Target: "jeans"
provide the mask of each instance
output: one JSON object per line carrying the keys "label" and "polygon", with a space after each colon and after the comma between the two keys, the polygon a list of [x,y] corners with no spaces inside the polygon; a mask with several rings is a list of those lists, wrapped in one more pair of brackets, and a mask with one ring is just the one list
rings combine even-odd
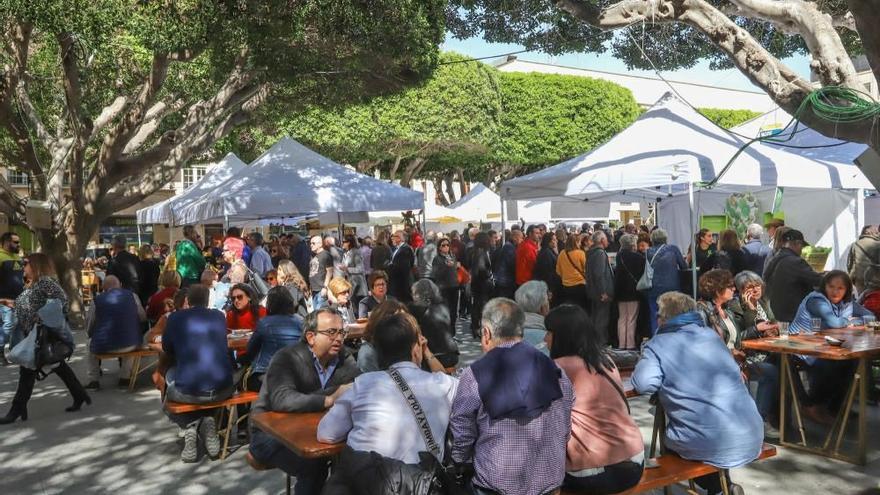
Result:
{"label": "jeans", "polygon": [[657,319],[657,315],[658,309],[657,298],[662,294],[657,294],[653,292],[649,292],[647,295],[647,299],[649,308],[650,336],[652,337],[656,334],[659,327]]}
{"label": "jeans", "polygon": [[304,459],[285,447],[279,442],[261,430],[253,427],[249,449],[254,458],[262,464],[275,467],[296,478],[295,491],[296,495],[319,495],[326,481],[329,470],[329,461],[325,459]]}
{"label": "jeans", "polygon": [[[714,495],[721,494],[722,492],[721,478],[722,472],[717,472],[694,478],[694,481],[698,486],[706,490],[707,495]],[[727,471],[726,480],[729,487],[732,482],[729,475],[729,471]],[[673,450],[667,449],[667,453],[672,453],[678,455]]]}
{"label": "jeans", "polygon": [[638,484],[641,479],[643,471],[643,462],[639,463],[627,460],[622,462],[604,467],[604,472],[590,476],[573,476],[567,473],[563,483],[566,488],[593,495],[604,495],[622,492]]}
{"label": "jeans", "polygon": [[[235,389],[231,387],[225,390],[216,391],[210,394],[202,395],[193,395],[187,394],[178,390],[175,385],[174,374],[174,368],[172,367],[166,371],[165,378],[166,383],[165,402],[169,401],[192,404],[200,404],[226,400],[234,395]],[[213,414],[214,410],[204,410],[189,413],[179,414],[173,414],[166,411],[167,417],[174,423],[180,427],[185,428],[194,422]]]}
{"label": "jeans", "polygon": [[755,402],[760,414],[765,421],[776,416],[778,412],[779,388],[779,368],[774,364],[765,361],[750,364],[749,368],[751,379],[754,379],[758,384]]}
{"label": "jeans", "polygon": [[1,352],[3,347],[9,340],[9,338],[15,326],[16,320],[14,314],[14,310],[4,305],[0,305],[0,324],[3,324],[0,327],[0,350]]}
{"label": "jeans", "polygon": [[838,361],[818,359],[808,369],[810,388],[809,394],[811,403],[825,405],[833,414],[841,406],[845,399],[853,373],[855,369],[856,363],[851,361]]}

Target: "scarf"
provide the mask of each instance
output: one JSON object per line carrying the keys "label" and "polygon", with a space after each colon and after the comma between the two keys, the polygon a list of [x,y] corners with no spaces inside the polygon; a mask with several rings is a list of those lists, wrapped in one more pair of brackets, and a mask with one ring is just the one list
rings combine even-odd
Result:
{"label": "scarf", "polygon": [[560,384],[561,371],[551,359],[527,343],[520,342],[510,347],[496,347],[472,365],[471,368],[478,385],[479,394],[484,407],[491,419],[517,418],[532,419],[539,416],[556,400],[563,396]]}

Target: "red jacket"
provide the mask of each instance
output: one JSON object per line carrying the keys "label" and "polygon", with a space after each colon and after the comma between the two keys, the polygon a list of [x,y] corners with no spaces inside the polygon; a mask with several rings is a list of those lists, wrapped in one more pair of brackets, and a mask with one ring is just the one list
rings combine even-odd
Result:
{"label": "red jacket", "polygon": [[861,300],[861,305],[872,312],[876,315],[880,315],[880,291],[876,290],[872,290],[866,292],[866,293]]}
{"label": "red jacket", "polygon": [[[237,329],[244,329],[255,330],[258,322],[254,318],[252,313],[249,309],[242,313],[238,313],[234,308],[226,311],[227,331],[228,333]],[[266,307],[260,306],[258,311],[260,320],[267,315]]]}
{"label": "red jacket", "polygon": [[532,280],[533,272],[537,257],[538,251],[538,246],[531,239],[527,239],[520,243],[516,251],[516,275],[515,279],[518,286]]}

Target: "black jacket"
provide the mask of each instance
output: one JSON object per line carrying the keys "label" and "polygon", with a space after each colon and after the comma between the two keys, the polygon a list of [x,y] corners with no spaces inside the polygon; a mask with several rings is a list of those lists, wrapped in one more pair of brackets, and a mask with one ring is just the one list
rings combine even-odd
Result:
{"label": "black jacket", "polygon": [[107,275],[114,275],[119,279],[122,287],[131,291],[136,294],[140,294],[141,288],[140,259],[134,255],[126,251],[122,251],[117,254],[108,262]]}
{"label": "black jacket", "polygon": [[638,281],[642,276],[644,272],[646,261],[645,256],[640,253],[628,250],[618,251],[616,259],[615,280],[615,296],[617,301],[626,302],[642,300],[642,296],[636,288]]}
{"label": "black jacket", "polygon": [[794,318],[800,304],[804,297],[816,288],[821,281],[822,276],[811,268],[808,263],[793,251],[787,248],[782,248],[769,262],[764,272],[764,278],[767,296],[770,301],[772,311],[778,321],[791,322]]}
{"label": "black jacket", "polygon": [[699,267],[700,273],[705,273],[713,269],[722,269],[730,271],[734,276],[748,268],[749,260],[747,253],[741,249],[734,251],[728,251],[720,250],[709,256]]}
{"label": "black jacket", "polygon": [[259,395],[253,409],[254,413],[271,411],[284,412],[314,412],[323,410],[325,396],[332,394],[341,385],[352,382],[360,373],[355,360],[343,347],[339,354],[339,361],[328,382],[326,387],[322,389],[319,377],[315,368],[313,354],[304,340],[277,351],[273,357],[265,373]]}
{"label": "black jacket", "polygon": [[158,280],[160,273],[160,267],[158,262],[153,259],[139,261],[141,279],[140,280],[140,290],[139,297],[142,303],[145,307],[149,298],[158,291]]}
{"label": "black jacket", "polygon": [[479,248],[468,249],[468,267],[471,278],[471,288],[473,293],[477,293],[485,295],[490,295],[494,290],[494,276],[491,269],[490,257],[486,250]]}
{"label": "black jacket", "polygon": [[457,365],[459,357],[459,348],[453,339],[454,330],[448,308],[444,303],[428,305],[414,303],[409,305],[409,311],[416,318],[422,333],[428,342],[428,346],[431,351],[446,368]]}
{"label": "black jacket", "polygon": [[388,290],[389,294],[402,301],[411,301],[411,287],[414,280],[413,268],[415,261],[414,251],[408,244],[404,243],[398,247],[397,252],[392,255],[388,264],[389,286]]}
{"label": "black jacket", "polygon": [[561,294],[562,281],[561,278],[556,271],[556,267],[558,254],[548,247],[539,249],[535,265],[533,269],[533,279],[544,281],[548,286],[549,292],[557,297]]}
{"label": "black jacket", "polygon": [[434,281],[441,290],[446,289],[453,289],[458,287],[457,267],[455,265],[457,262],[454,256],[451,255],[445,256],[439,253],[433,258],[430,276],[429,278]]}

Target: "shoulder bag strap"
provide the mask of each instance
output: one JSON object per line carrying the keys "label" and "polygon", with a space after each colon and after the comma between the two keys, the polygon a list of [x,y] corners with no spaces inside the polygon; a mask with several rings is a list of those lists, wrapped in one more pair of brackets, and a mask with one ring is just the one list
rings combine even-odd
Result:
{"label": "shoulder bag strap", "polygon": [[[656,258],[662,250],[666,245],[664,244],[659,248],[651,258],[650,263],[653,269],[653,263]],[[646,255],[647,257],[647,252]]]}
{"label": "shoulder bag strap", "polygon": [[[636,283],[638,283],[638,281],[633,275],[626,265],[623,259],[621,257],[620,259],[620,254],[618,254],[618,264],[622,266],[632,280]],[[610,264],[610,259],[609,262]]]}
{"label": "shoulder bag strap", "polygon": [[417,398],[397,369],[389,368],[386,371],[395,383],[409,406],[428,450],[439,461],[441,458],[441,452],[439,446],[435,440],[428,420]]}
{"label": "shoulder bag strap", "polygon": [[597,371],[600,374],[608,380],[619,394],[621,398],[625,404],[627,408],[628,414],[632,415],[630,407],[624,391],[620,385],[616,382],[615,382],[611,376],[607,374],[603,367],[600,366]]}
{"label": "shoulder bag strap", "polygon": [[564,250],[566,257],[573,268],[577,271],[577,267],[570,256],[569,252],[568,250]]}

